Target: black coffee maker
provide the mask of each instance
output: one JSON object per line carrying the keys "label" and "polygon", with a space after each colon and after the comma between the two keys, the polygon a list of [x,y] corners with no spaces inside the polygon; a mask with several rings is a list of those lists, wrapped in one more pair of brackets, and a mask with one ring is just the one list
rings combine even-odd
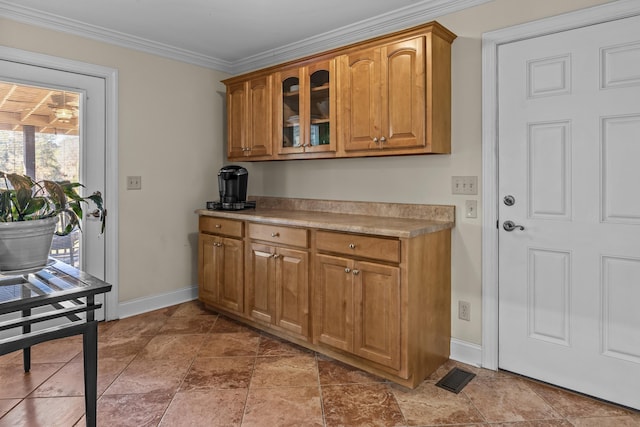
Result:
{"label": "black coffee maker", "polygon": [[220,198],[219,202],[207,202],[207,209],[224,210],[237,210],[255,207],[255,202],[249,202],[246,200],[248,179],[248,172],[245,168],[235,165],[230,165],[222,168],[218,174],[218,178],[219,194]]}

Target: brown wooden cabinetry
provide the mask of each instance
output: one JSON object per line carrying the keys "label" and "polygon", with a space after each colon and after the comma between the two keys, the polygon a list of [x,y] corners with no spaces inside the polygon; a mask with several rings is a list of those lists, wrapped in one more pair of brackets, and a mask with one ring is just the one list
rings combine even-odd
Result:
{"label": "brown wooden cabinetry", "polygon": [[273,113],[272,112],[272,80],[271,76],[256,77],[230,85],[227,89],[227,123],[228,137],[227,154],[230,159],[244,160],[269,158],[272,153],[271,134]]}
{"label": "brown wooden cabinetry", "polygon": [[[399,240],[318,231],[316,244],[319,252],[323,251],[336,252],[345,256],[320,254],[316,255],[316,281],[314,287],[314,309],[315,336],[318,342],[343,350],[388,367],[396,369],[400,369],[401,323],[400,292],[400,268],[396,265],[387,265],[353,258],[360,245],[358,239],[367,239],[361,243],[380,241],[376,249],[370,250],[372,246],[363,246],[365,256],[370,253],[375,258],[390,258],[394,261],[399,253]],[[395,246],[396,250],[387,251]]]}
{"label": "brown wooden cabinetry", "polygon": [[[247,260],[247,290],[246,313],[256,321],[275,326],[300,339],[306,340],[308,336],[308,307],[309,277],[307,241],[307,230],[302,229],[249,223],[248,235],[251,240]],[[293,248],[284,246],[297,246],[302,249]]]}
{"label": "brown wooden cabinetry", "polygon": [[[409,387],[415,387],[448,358],[450,342],[450,269],[451,229],[439,227],[424,233],[394,235],[358,234],[332,229],[331,214],[306,212],[314,218],[281,225],[285,220],[270,213],[263,222],[260,218],[240,220],[204,215],[200,216],[199,259],[199,297],[204,303],[237,320]],[[344,214],[337,214],[338,223],[346,227]],[[406,230],[413,230],[415,220],[407,219]],[[383,220],[375,220],[384,230],[389,225]],[[354,215],[354,227],[364,216]]]}
{"label": "brown wooden cabinetry", "polygon": [[[304,158],[313,153],[335,153],[336,149],[335,126],[335,60],[313,62],[304,66],[291,68],[275,72],[274,82],[280,85],[276,87],[275,121],[273,140],[276,146],[276,153],[292,158]],[[294,156],[302,153],[306,156]]]}
{"label": "brown wooden cabinetry", "polygon": [[230,160],[272,160],[440,153],[450,153],[451,99],[451,44],[456,36],[433,21],[422,26],[345,47],[225,80],[227,86],[228,154]]}
{"label": "brown wooden cabinetry", "polygon": [[242,222],[211,218],[201,216],[200,221],[199,248],[198,252],[199,260],[198,265],[199,299],[206,304],[240,313],[243,311],[244,284],[244,254],[242,236]]}
{"label": "brown wooden cabinetry", "polygon": [[340,116],[343,120],[342,133],[344,151],[350,154],[356,151],[422,148],[427,144],[424,137],[425,117],[425,37],[418,37],[362,51],[356,51],[339,57],[339,86],[338,91],[341,102]]}

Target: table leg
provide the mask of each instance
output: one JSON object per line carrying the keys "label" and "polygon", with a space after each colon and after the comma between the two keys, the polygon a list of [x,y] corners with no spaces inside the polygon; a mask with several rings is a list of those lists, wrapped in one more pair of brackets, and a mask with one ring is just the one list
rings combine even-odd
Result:
{"label": "table leg", "polygon": [[[23,366],[26,373],[30,371],[31,359],[31,347],[27,347],[23,349]],[[27,334],[31,332],[31,324],[22,326],[23,334]],[[31,315],[31,309],[22,310],[22,316],[27,317]]]}
{"label": "table leg", "polygon": [[86,425],[89,427],[96,427],[97,391],[97,321],[89,321],[83,335],[84,376],[85,386],[85,411]]}

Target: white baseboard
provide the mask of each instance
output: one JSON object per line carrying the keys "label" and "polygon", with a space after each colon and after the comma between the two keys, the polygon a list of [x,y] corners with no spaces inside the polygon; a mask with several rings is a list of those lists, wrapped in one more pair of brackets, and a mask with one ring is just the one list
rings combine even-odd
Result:
{"label": "white baseboard", "polygon": [[178,290],[163,294],[131,300],[118,305],[118,314],[120,319],[167,307],[196,299],[198,296],[198,285],[190,287],[186,287]]}
{"label": "white baseboard", "polygon": [[482,366],[482,347],[479,345],[454,338],[451,338],[450,351],[450,359],[463,363],[479,367]]}

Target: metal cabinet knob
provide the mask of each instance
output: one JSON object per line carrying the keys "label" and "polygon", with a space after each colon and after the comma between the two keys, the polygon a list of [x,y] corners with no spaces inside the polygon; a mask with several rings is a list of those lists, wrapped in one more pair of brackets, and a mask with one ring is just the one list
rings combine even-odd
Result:
{"label": "metal cabinet knob", "polygon": [[361,272],[360,271],[356,269],[354,270],[353,271],[353,275],[357,275]]}
{"label": "metal cabinet knob", "polygon": [[381,144],[382,143],[385,143],[386,141],[386,137],[382,136],[380,139]]}
{"label": "metal cabinet knob", "polygon": [[272,254],[272,257],[275,259],[279,258],[280,255],[278,254]]}
{"label": "metal cabinet knob", "polygon": [[523,230],[525,229],[524,226],[516,224],[513,221],[509,220],[508,220],[503,223],[503,229],[506,231],[510,232],[516,229]]}
{"label": "metal cabinet knob", "polygon": [[271,233],[271,237],[278,237],[280,236],[278,232],[273,232],[275,233]]}
{"label": "metal cabinet knob", "polygon": [[351,272],[350,268],[345,268],[345,273],[350,273]]}
{"label": "metal cabinet knob", "polygon": [[375,137],[373,138],[373,142],[377,144],[378,143],[378,139],[379,138]]}
{"label": "metal cabinet knob", "polygon": [[349,248],[351,249],[355,249],[356,247],[357,246],[353,243],[351,243],[350,245],[349,243]]}
{"label": "metal cabinet knob", "polygon": [[215,224],[215,228],[219,228],[218,229],[222,227],[221,224]]}

